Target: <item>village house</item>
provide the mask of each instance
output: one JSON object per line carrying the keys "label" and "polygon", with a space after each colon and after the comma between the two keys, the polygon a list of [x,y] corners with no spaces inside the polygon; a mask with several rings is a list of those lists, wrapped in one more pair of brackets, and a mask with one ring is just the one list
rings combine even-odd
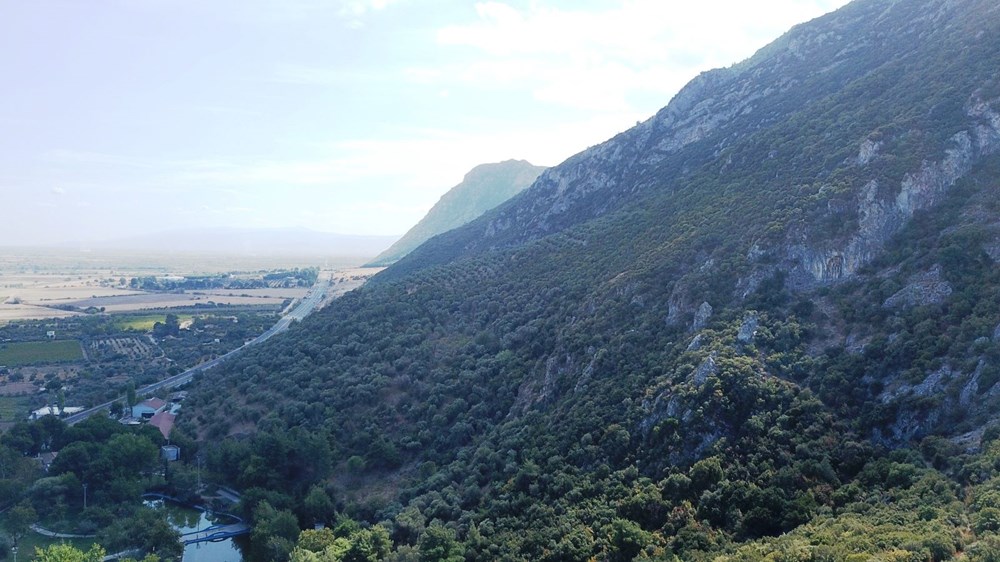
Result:
{"label": "village house", "polygon": [[149,420],[156,414],[164,410],[167,404],[163,399],[153,397],[145,400],[132,407],[132,417],[139,419],[144,419]]}

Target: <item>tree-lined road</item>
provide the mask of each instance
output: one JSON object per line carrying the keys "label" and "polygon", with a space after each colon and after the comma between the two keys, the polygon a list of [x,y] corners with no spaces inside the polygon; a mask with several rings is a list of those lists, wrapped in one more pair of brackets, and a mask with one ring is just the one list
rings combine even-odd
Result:
{"label": "tree-lined road", "polygon": [[[179,386],[190,382],[195,376],[224,362],[248,347],[262,343],[279,333],[286,331],[293,321],[300,321],[313,311],[323,300],[330,287],[330,279],[318,279],[305,298],[289,312],[280,319],[269,329],[242,346],[216,358],[198,365],[181,373],[144,387],[136,389],[137,395],[146,395],[164,389]],[[67,424],[72,425],[110,407],[114,401],[109,401],[66,417],[64,420]]]}

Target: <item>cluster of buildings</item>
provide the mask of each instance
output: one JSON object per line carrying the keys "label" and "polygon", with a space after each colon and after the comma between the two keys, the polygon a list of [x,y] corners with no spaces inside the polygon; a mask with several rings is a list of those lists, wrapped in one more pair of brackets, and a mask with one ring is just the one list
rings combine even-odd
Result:
{"label": "cluster of buildings", "polygon": [[[157,428],[169,444],[162,446],[160,453],[162,458],[167,461],[175,461],[179,459],[180,453],[180,448],[169,443],[169,437],[174,425],[181,402],[188,396],[186,391],[172,393],[167,401],[157,397],[146,399],[133,406],[128,414],[118,421],[125,425],[148,424]],[[48,415],[60,417],[83,411],[84,407],[72,407],[46,406],[32,412],[29,418],[35,420]],[[58,455],[58,452],[46,452],[35,457],[42,469],[47,472],[52,463]]]}
{"label": "cluster of buildings", "polygon": [[[133,406],[130,411],[126,410],[126,416],[120,419],[120,423],[127,425],[135,425],[147,423],[159,429],[165,439],[169,439],[169,435],[173,428],[180,405],[187,395],[186,390],[172,393],[167,400],[156,397],[146,399]],[[37,420],[48,415],[63,417],[83,411],[85,407],[48,405],[31,412],[28,420]]]}
{"label": "cluster of buildings", "polygon": [[159,429],[164,438],[168,439],[174,425],[177,413],[181,406],[181,402],[188,396],[186,390],[173,393],[167,401],[154,396],[132,406],[130,415],[120,420],[122,424],[132,425],[147,423]]}

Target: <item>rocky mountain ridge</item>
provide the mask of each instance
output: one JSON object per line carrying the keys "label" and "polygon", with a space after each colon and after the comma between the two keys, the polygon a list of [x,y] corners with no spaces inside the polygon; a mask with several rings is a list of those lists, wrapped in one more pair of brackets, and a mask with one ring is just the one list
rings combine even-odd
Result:
{"label": "rocky mountain ridge", "polygon": [[[821,113],[825,102],[845,88],[858,90],[872,76],[901,65],[930,47],[955,38],[944,37],[965,23],[954,12],[996,14],[998,7],[988,2],[975,2],[975,8],[946,0],[934,1],[924,17],[910,19],[910,3],[864,0],[795,28],[748,60],[732,67],[704,72],[689,83],[654,117],[602,144],[588,149],[544,173],[526,193],[460,233],[428,246],[400,271],[405,272],[490,249],[517,246],[609,212],[651,190],[674,189],[707,163],[723,160],[722,169],[739,166],[739,154],[727,149],[791,113]],[[766,250],[754,244],[745,251],[754,259],[782,253],[783,267],[797,283],[806,286],[834,282],[869,262],[914,211],[933,205],[948,186],[969,171],[972,162],[997,150],[997,99],[982,93],[992,88],[992,75],[982,68],[973,90],[961,94],[967,120],[964,129],[926,151],[930,158],[907,170],[899,182],[864,178],[880,174],[879,161],[894,157],[886,145],[886,123],[867,131],[850,127],[859,137],[852,158],[860,170],[850,179],[861,218],[857,232],[841,241],[814,246],[804,241],[808,227],[791,227],[785,240]],[[826,162],[815,174],[820,192],[844,189],[822,181],[839,162]],[[782,151],[776,148],[752,156],[769,160],[780,159]],[[980,43],[989,41],[989,31],[984,27],[968,38]],[[893,141],[912,132],[899,131]],[[931,156],[943,150],[944,158]],[[835,154],[849,147],[837,146]]]}

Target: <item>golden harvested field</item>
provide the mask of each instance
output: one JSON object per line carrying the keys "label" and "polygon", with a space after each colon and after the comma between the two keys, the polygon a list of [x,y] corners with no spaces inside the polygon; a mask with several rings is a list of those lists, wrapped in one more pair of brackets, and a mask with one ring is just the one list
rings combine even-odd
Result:
{"label": "golden harvested field", "polygon": [[231,290],[227,289],[211,290],[199,291],[192,294],[201,295],[208,295],[211,300],[219,301],[213,297],[220,296],[230,297],[245,296],[257,298],[277,298],[281,299],[290,298],[301,298],[308,292],[309,288],[278,288],[256,289],[235,289]]}
{"label": "golden harvested field", "polygon": [[0,301],[0,323],[4,323],[16,320],[33,320],[51,318],[62,318],[79,315],[79,313],[31,305],[15,304],[4,304]]}
{"label": "golden harvested field", "polygon": [[121,276],[114,276],[111,271],[96,271],[73,275],[49,273],[32,273],[0,271],[0,323],[16,320],[29,320],[51,318],[63,318],[76,315],[79,313],[51,308],[85,298],[136,294],[136,291],[116,287],[117,281]]}
{"label": "golden harvested field", "polygon": [[132,295],[91,298],[64,302],[70,305],[83,308],[91,307],[104,308],[105,312],[114,313],[138,311],[152,309],[188,307],[198,304],[205,304],[209,302],[232,305],[269,305],[280,304],[286,299],[277,297],[229,296],[187,293],[141,293]]}
{"label": "golden harvested field", "polygon": [[[274,259],[259,260],[172,256],[100,255],[78,252],[40,251],[36,254],[0,254],[0,323],[21,320],[71,317],[81,313],[61,309],[57,307],[104,308],[105,313],[124,313],[155,309],[189,307],[210,302],[226,305],[281,305],[285,300],[303,298],[308,288],[290,288],[192,291],[185,293],[151,293],[132,290],[120,282],[134,277],[172,275],[194,275],[224,271],[241,271],[248,275],[275,267],[289,266],[308,267],[307,263],[282,263]],[[324,268],[321,275],[335,280],[330,295],[337,295],[359,286],[379,269],[355,267],[347,262]]]}

